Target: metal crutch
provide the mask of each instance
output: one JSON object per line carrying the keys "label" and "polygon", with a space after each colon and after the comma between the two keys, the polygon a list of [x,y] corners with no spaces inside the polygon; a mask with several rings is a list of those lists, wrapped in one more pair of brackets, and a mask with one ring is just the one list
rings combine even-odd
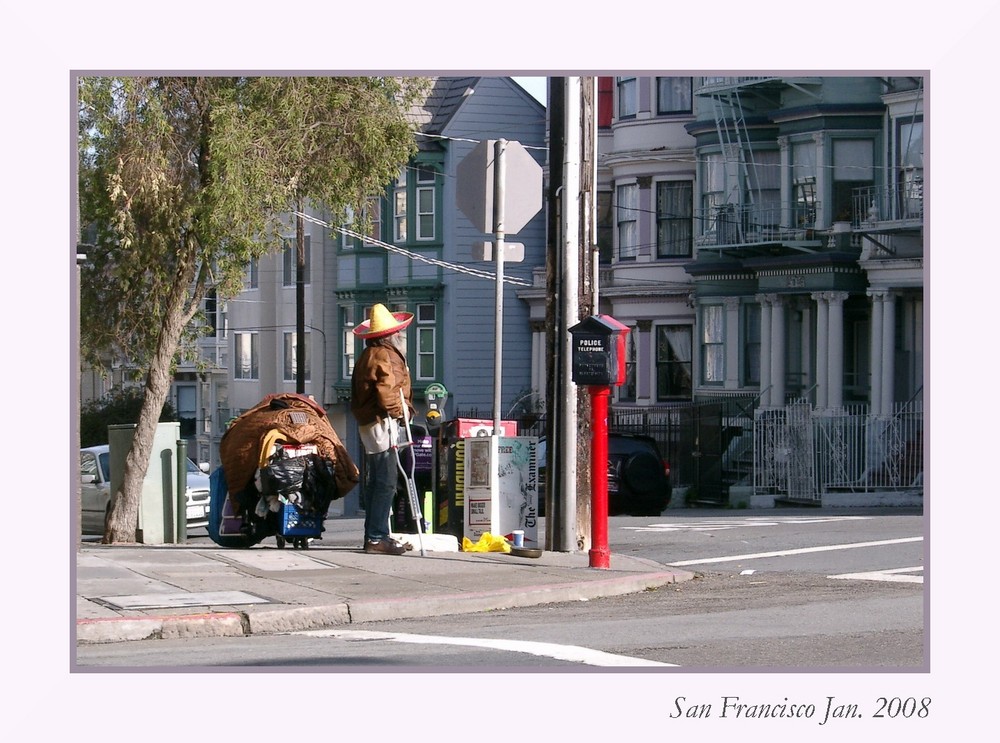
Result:
{"label": "metal crutch", "polygon": [[[410,427],[408,408],[402,389],[400,395],[402,405],[404,426],[406,433],[406,442],[398,442],[393,446],[396,456],[398,468],[406,483],[411,512],[416,524],[421,556],[426,556],[423,540],[423,519],[415,483],[415,454],[412,450],[414,444]],[[400,448],[411,448],[410,455],[409,470],[403,465],[400,453]]]}

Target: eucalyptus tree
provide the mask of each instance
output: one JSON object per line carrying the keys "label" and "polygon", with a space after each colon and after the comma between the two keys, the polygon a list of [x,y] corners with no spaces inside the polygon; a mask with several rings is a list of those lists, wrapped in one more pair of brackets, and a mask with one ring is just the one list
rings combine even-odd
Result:
{"label": "eucalyptus tree", "polygon": [[197,322],[192,324],[207,293],[213,289],[222,300],[239,292],[250,260],[280,248],[289,212],[306,203],[321,205],[335,220],[352,208],[356,214],[397,175],[415,149],[414,126],[407,113],[426,88],[424,79],[379,77],[81,76],[78,81],[78,198],[81,224],[87,235],[87,260],[81,271],[81,358],[100,367],[109,358],[126,359],[144,374],[144,400],[103,540],[109,543],[134,541],[141,489],[160,412],[166,400],[178,359],[194,355]]}

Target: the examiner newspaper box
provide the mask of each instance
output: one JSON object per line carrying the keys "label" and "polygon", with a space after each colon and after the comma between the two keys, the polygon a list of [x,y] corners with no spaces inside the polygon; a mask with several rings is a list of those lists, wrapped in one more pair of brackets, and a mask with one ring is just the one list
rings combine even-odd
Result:
{"label": "the examiner newspaper box", "polygon": [[515,530],[524,530],[524,547],[539,548],[537,437],[489,437],[464,438],[464,464],[461,487],[464,492],[464,536],[476,543],[485,532],[501,536],[508,536]]}

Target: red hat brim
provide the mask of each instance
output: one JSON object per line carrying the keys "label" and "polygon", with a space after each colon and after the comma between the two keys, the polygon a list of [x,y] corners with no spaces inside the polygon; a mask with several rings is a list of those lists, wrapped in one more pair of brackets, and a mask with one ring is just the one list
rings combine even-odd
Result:
{"label": "red hat brim", "polygon": [[406,328],[412,321],[414,317],[413,313],[405,312],[396,312],[391,314],[398,324],[391,327],[373,331],[370,328],[371,319],[366,320],[353,329],[353,332],[357,337],[365,339],[373,339],[385,337]]}

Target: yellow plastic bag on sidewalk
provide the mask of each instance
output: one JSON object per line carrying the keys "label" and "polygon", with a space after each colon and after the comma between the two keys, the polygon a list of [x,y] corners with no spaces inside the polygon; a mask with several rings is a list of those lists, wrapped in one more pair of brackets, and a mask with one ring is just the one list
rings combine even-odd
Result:
{"label": "yellow plastic bag on sidewalk", "polygon": [[462,544],[462,550],[466,552],[499,552],[510,553],[511,549],[510,545],[504,537],[487,532],[482,534],[479,540],[474,543],[467,537],[463,537]]}

